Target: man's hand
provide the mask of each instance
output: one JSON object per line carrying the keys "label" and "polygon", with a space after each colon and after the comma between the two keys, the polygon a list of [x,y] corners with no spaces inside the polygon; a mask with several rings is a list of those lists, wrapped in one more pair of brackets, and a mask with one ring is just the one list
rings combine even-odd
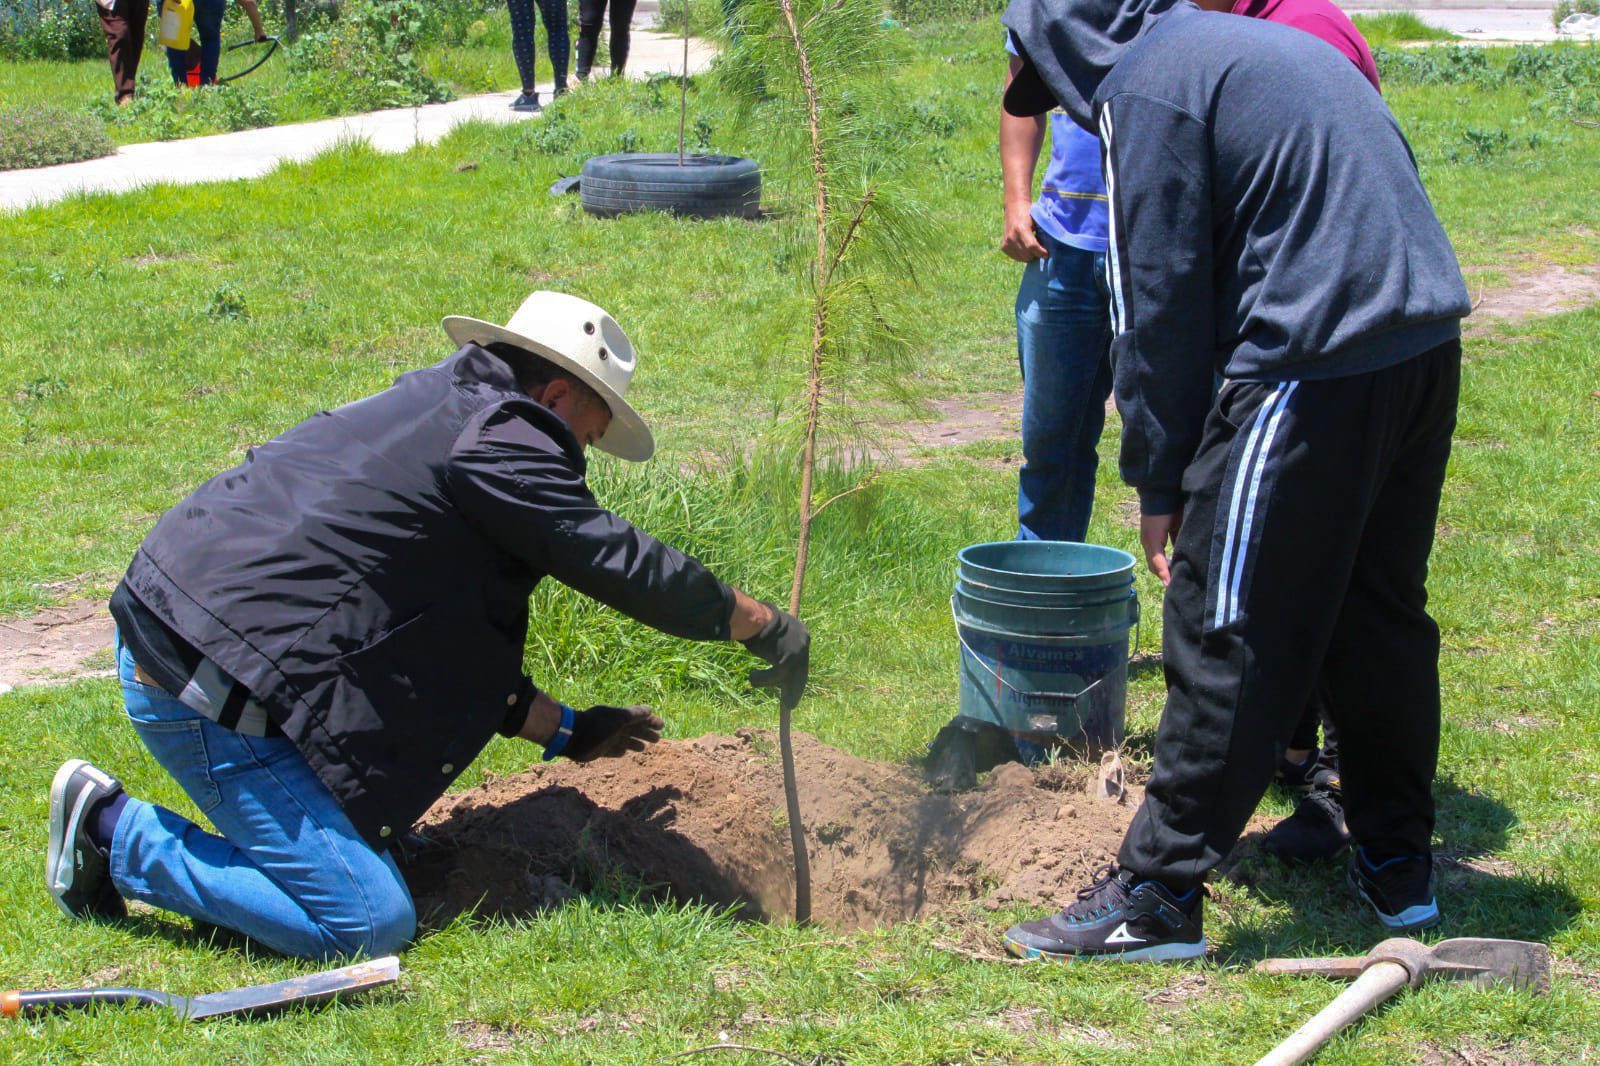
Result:
{"label": "man's hand", "polygon": [[777,687],[784,705],[791,707],[797,705],[807,682],[809,670],[809,630],[798,618],[771,605],[765,604],[772,613],[771,621],[758,633],[742,642],[748,651],[772,665],[770,669],[750,671],[750,683],[757,688]]}
{"label": "man's hand", "polygon": [[1165,586],[1170,584],[1171,576],[1167,547],[1175,543],[1182,521],[1183,514],[1181,509],[1173,513],[1162,515],[1140,515],[1140,540],[1149,567]]}
{"label": "man's hand", "polygon": [[1017,261],[1027,263],[1048,257],[1049,252],[1038,238],[1029,204],[1023,204],[1015,208],[1007,206],[1001,248],[1004,254]]}
{"label": "man's hand", "polygon": [[659,741],[664,722],[647,706],[620,707],[597,705],[575,713],[572,734],[561,754],[575,762],[586,762],[644,750],[648,745]]}

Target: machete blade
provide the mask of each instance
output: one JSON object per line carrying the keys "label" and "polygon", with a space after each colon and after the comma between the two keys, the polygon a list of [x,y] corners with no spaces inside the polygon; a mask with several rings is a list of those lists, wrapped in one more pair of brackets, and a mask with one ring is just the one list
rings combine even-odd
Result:
{"label": "machete blade", "polygon": [[341,995],[390,984],[399,978],[399,959],[389,956],[332,970],[295,977],[274,983],[196,996],[173,1004],[173,1008],[180,1016],[191,1020],[230,1015],[250,1015],[268,1013],[298,1005],[319,1003]]}

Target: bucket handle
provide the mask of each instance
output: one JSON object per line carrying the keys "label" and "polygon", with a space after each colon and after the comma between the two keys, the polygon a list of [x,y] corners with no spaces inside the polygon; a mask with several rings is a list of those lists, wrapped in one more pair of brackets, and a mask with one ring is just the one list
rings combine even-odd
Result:
{"label": "bucket handle", "polygon": [[[1076,693],[1020,690],[1007,681],[986,663],[967,642],[962,634],[954,595],[950,600],[952,620],[958,641],[974,662],[1000,684],[1014,693],[1025,698],[1061,699],[1073,703],[1090,692],[1111,674],[1104,674]],[[1141,646],[1142,630],[1142,611],[1136,594],[1134,594],[1135,626],[1135,646],[1131,657],[1136,656]]]}

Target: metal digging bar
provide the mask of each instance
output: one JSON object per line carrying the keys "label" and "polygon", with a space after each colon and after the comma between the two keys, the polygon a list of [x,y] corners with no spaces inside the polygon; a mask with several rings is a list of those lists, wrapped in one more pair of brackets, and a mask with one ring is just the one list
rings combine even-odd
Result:
{"label": "metal digging bar", "polygon": [[1404,937],[1382,941],[1366,956],[1355,958],[1271,959],[1258,963],[1255,971],[1275,975],[1310,974],[1335,978],[1354,978],[1354,983],[1280,1045],[1259,1060],[1255,1066],[1295,1066],[1312,1058],[1335,1034],[1407,986],[1417,987],[1430,980],[1466,981],[1481,986],[1506,985],[1540,994],[1548,991],[1550,976],[1549,950],[1542,943],[1482,938],[1452,938],[1430,945]]}

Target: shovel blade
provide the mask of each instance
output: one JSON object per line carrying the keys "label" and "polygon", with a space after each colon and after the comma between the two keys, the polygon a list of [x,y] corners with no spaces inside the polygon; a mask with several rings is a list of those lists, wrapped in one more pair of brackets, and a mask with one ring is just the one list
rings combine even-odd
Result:
{"label": "shovel blade", "polygon": [[1505,986],[1542,993],[1548,991],[1551,970],[1548,949],[1541,943],[1489,938],[1454,938],[1440,941],[1428,951],[1427,978],[1470,982],[1482,986]]}
{"label": "shovel blade", "polygon": [[300,976],[273,983],[192,997],[173,1006],[180,1015],[191,1020],[231,1015],[250,1015],[265,1014],[295,1006],[319,1003],[339,996],[389,984],[399,979],[399,962],[396,956],[389,956],[327,971]]}

